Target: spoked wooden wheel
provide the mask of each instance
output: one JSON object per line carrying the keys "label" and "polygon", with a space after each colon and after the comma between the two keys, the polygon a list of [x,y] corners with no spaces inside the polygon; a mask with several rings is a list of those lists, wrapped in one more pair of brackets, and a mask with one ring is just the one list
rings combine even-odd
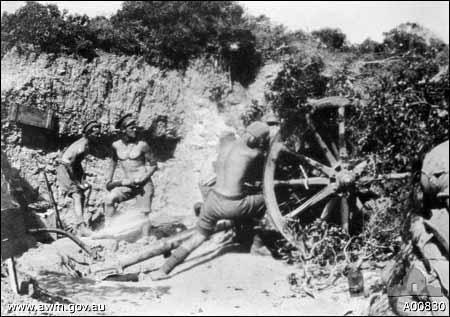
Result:
{"label": "spoked wooden wheel", "polygon": [[345,137],[345,108],[351,104],[347,99],[339,97],[331,97],[318,100],[309,100],[315,109],[336,108],[338,112],[337,120],[338,136],[334,140],[322,138],[312,119],[311,112],[305,115],[305,129],[309,130],[312,141],[320,152],[319,159],[288,147],[279,130],[272,140],[264,171],[264,192],[269,219],[276,228],[291,244],[298,247],[294,232],[289,225],[290,221],[303,222],[303,219],[320,218],[326,220],[333,215],[337,218],[343,229],[348,232],[353,210],[362,208],[362,203],[359,196],[358,186],[383,179],[401,179],[409,176],[409,173],[369,176],[365,173],[369,162],[363,160],[349,159],[347,145]]}

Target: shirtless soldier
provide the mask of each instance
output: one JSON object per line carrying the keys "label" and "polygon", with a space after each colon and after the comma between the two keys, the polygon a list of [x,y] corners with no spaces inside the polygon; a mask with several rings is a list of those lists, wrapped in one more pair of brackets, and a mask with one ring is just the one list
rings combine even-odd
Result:
{"label": "shirtless soldier", "polygon": [[[154,191],[154,187],[151,178],[157,168],[157,164],[152,155],[148,144],[144,141],[137,139],[136,131],[137,129],[136,121],[131,114],[127,114],[117,122],[116,128],[120,129],[122,136],[120,140],[116,141],[112,144],[114,150],[113,153],[112,164],[106,187],[109,192],[106,197],[105,202],[105,224],[108,225],[116,210],[115,204],[137,197],[136,205],[138,211],[147,216],[151,211],[151,204]],[[119,163],[123,170],[125,179],[117,181],[113,181],[114,173],[118,164]],[[148,227],[142,229],[145,235],[144,231],[148,231]]]}
{"label": "shirtless soldier", "polygon": [[83,137],[78,140],[69,146],[58,161],[57,172],[57,181],[63,195],[71,197],[74,203],[74,220],[69,225],[74,232],[82,236],[86,236],[90,234],[90,232],[87,228],[84,218],[84,212],[83,208],[85,198],[84,191],[88,190],[92,186],[84,181],[85,175],[81,163],[89,151],[89,147],[94,139],[99,136],[100,130],[100,124],[96,121],[90,121],[83,127]]}
{"label": "shirtless soldier", "polygon": [[263,218],[265,211],[265,202],[262,194],[248,194],[245,184],[254,177],[253,169],[256,168],[262,171],[263,164],[258,164],[269,144],[269,127],[263,122],[253,122],[247,129],[243,137],[232,142],[228,149],[220,153],[216,164],[217,180],[213,188],[208,193],[204,204],[201,209],[195,233],[178,248],[174,251],[170,257],[158,271],[149,274],[153,280],[163,279],[194,250],[210,237],[218,220],[223,219],[232,219],[242,223],[249,220]]}

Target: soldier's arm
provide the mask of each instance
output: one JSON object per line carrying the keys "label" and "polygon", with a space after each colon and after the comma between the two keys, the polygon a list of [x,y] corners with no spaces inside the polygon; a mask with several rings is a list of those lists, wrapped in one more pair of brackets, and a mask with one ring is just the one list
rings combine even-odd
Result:
{"label": "soldier's arm", "polygon": [[75,160],[78,154],[79,150],[78,140],[77,142],[72,143],[63,153],[61,157],[61,161],[65,164],[67,165],[71,165]]}
{"label": "soldier's arm", "polygon": [[[74,175],[74,165],[76,160],[78,156],[82,155],[84,151],[83,149],[83,145],[81,142],[81,138],[70,145],[64,152],[61,158],[60,162],[64,164],[71,179],[77,183],[76,178]],[[82,166],[78,166],[79,169]],[[84,175],[84,170],[83,173]]]}
{"label": "soldier's arm", "polygon": [[118,159],[115,146],[113,143],[113,148],[111,161],[110,165],[109,170],[106,187],[109,191],[113,180],[113,179],[116,167],[117,167],[117,163]]}
{"label": "soldier's arm", "polygon": [[143,183],[147,182],[157,169],[157,162],[149,146],[146,142],[143,142],[142,147],[142,149],[145,160],[146,173],[145,173],[139,183]]}
{"label": "soldier's arm", "polygon": [[[79,145],[77,148],[76,153],[77,157],[82,156],[84,157],[87,153],[89,150],[88,140],[84,138],[83,138]],[[83,181],[81,185],[84,190],[90,187],[91,187],[91,185],[85,181],[86,176],[85,172],[82,166],[81,166],[83,177],[82,176]]]}

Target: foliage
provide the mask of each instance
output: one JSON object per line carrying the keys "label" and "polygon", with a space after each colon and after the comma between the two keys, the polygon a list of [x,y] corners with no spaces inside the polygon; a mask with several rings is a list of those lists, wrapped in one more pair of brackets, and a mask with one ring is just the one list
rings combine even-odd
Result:
{"label": "foliage", "polygon": [[385,47],[383,44],[376,41],[370,39],[370,38],[366,38],[362,43],[357,46],[359,52],[364,54],[371,53],[382,53],[385,51]]}
{"label": "foliage", "polygon": [[[387,241],[394,241],[396,237],[407,238],[408,233],[405,227],[410,223],[404,220],[413,212],[419,212],[421,206],[412,200],[417,189],[417,175],[423,155],[432,147],[448,139],[449,118],[448,114],[449,94],[448,59],[446,68],[441,66],[441,55],[446,53],[445,47],[438,51],[434,45],[427,45],[426,50],[417,50],[413,47],[409,51],[378,60],[363,63],[357,74],[351,72],[347,67],[332,80],[327,94],[346,95],[353,99],[355,104],[349,116],[347,135],[359,156],[372,158],[377,173],[403,172],[412,172],[414,177],[407,183],[385,182],[376,191],[380,196],[391,197],[392,203],[384,208],[374,208],[368,212],[371,232],[365,232],[367,236],[374,237],[379,244],[383,245]],[[386,232],[387,227],[393,229]]]}
{"label": "foliage", "polygon": [[282,70],[278,74],[276,78],[271,85],[270,90],[266,95],[267,100],[271,103],[274,110],[279,115],[280,119],[288,119],[285,121],[289,122],[295,119],[296,114],[303,112],[308,97],[320,97],[326,92],[327,79],[321,73],[324,67],[322,59],[318,56],[309,57],[305,56],[301,56],[296,58],[291,58],[284,62]]}
{"label": "foliage", "polygon": [[402,30],[396,28],[388,32],[384,33],[384,45],[394,53],[403,53],[409,51],[415,51],[416,53],[423,54],[427,49],[427,44],[424,38],[418,35]]}
{"label": "foliage", "polygon": [[88,31],[87,25],[90,19],[84,15],[68,15],[66,11],[60,11],[57,6],[52,4],[44,5],[32,1],[28,1],[25,6],[20,8],[14,13],[9,14],[5,12],[2,16],[2,57],[11,47],[31,44],[36,48],[45,52],[58,53],[62,52],[79,54],[84,57],[91,58],[95,55],[92,42],[87,35]]}
{"label": "foliage", "polygon": [[379,168],[384,171],[395,170],[410,170],[414,161],[420,157],[421,152],[448,138],[448,100],[449,96],[448,71],[438,80],[432,80],[439,70],[436,61],[425,56],[409,55],[403,55],[401,59],[383,66],[382,71],[372,69],[368,67],[363,70],[363,76],[374,76],[374,83],[366,87],[366,94],[371,96],[367,104],[359,106],[352,121],[350,134],[354,136],[356,144],[362,153],[377,153],[380,157]]}
{"label": "foliage", "polygon": [[256,39],[256,48],[262,55],[262,57],[265,61],[270,60],[276,60],[286,51],[291,40],[291,34],[287,32],[285,27],[280,24],[274,24],[267,16],[261,15],[256,17],[250,16],[246,17],[244,24],[245,28],[250,30]]}
{"label": "foliage", "polygon": [[2,55],[12,47],[28,44],[41,51],[55,53],[65,53],[78,55],[91,59],[96,56],[95,50],[99,49],[116,54],[143,55],[148,63],[164,68],[172,68],[185,69],[191,60],[202,55],[210,55],[221,61],[224,69],[230,69],[232,78],[246,85],[252,81],[262,61],[257,48],[256,38],[246,26],[242,7],[233,1],[204,1],[200,2],[190,1],[125,1],[119,11],[109,19],[104,17],[97,17],[90,19],[86,16],[68,15],[66,11],[61,12],[56,5],[43,5],[36,2],[29,2],[12,14],[4,13],[2,17]]}
{"label": "foliage", "polygon": [[340,29],[326,28],[322,28],[324,29],[317,30],[312,32],[311,35],[316,38],[317,38],[328,47],[334,49],[340,49],[344,46],[346,38],[346,36]]}
{"label": "foliage", "polygon": [[[111,19],[113,26],[118,29],[129,32],[136,39],[140,54],[144,56],[149,63],[170,68],[186,68],[190,60],[203,54],[210,54],[216,56],[221,56],[224,62],[224,66],[228,68],[231,64],[231,69],[241,69],[245,76],[233,75],[237,79],[248,83],[248,77],[252,77],[261,63],[255,48],[255,38],[243,25],[244,20],[242,7],[231,1],[220,2],[216,1],[204,1],[200,2],[186,1],[125,1],[121,9]],[[237,46],[236,50],[230,49]]]}
{"label": "foliage", "polygon": [[138,42],[134,38],[131,30],[117,28],[112,24],[111,20],[100,16],[91,19],[88,26],[89,34],[94,35],[92,39],[96,48],[112,53],[130,55],[138,55],[140,52],[140,47]]}
{"label": "foliage", "polygon": [[[395,30],[386,34],[386,38],[382,45],[372,41],[366,41],[357,59],[340,64],[340,68],[327,82],[325,89],[315,86],[316,80],[312,81],[313,86],[308,86],[308,81],[311,77],[320,76],[323,68],[319,67],[313,72],[302,72],[302,64],[292,58],[286,62],[271,86],[267,95],[274,109],[283,121],[283,128],[289,131],[286,135],[303,132],[292,128],[296,126],[304,127],[301,121],[307,108],[307,97],[344,96],[353,101],[353,106],[347,109],[346,137],[349,141],[353,154],[360,158],[370,158],[375,173],[403,172],[407,171],[415,173],[420,167],[420,161],[424,153],[432,147],[448,139],[449,115],[448,46],[438,41],[426,41],[417,34],[410,34],[405,31]],[[385,181],[370,189],[382,198],[375,199],[375,205],[365,206],[366,225],[362,235],[364,241],[369,241],[376,247],[368,248],[368,252],[376,251],[378,259],[383,253],[394,254],[403,239],[407,238],[408,217],[411,211],[417,211],[421,206],[411,199],[417,187],[416,179],[401,182]],[[321,256],[327,256],[327,252],[324,248]],[[297,228],[299,233],[304,232],[305,228]],[[339,255],[339,249],[333,250]],[[314,260],[320,261],[320,255]],[[389,198],[383,202],[383,197]]]}

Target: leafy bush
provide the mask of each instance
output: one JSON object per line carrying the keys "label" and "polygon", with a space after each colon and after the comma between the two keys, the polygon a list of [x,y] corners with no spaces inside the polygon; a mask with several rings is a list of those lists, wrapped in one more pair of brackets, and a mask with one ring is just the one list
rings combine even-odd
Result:
{"label": "leafy bush", "polygon": [[[368,54],[361,56],[363,60],[352,60],[340,65],[340,69],[327,83],[326,89],[320,89],[322,85],[308,87],[308,78],[320,76],[321,68],[317,67],[315,72],[302,72],[302,66],[292,58],[287,62],[273,83],[267,97],[282,119],[286,137],[296,133],[300,139],[305,136],[296,126],[303,127],[302,114],[309,109],[305,106],[307,97],[316,97],[336,95],[345,96],[353,101],[353,106],[346,111],[347,121],[347,137],[352,145],[352,153],[360,158],[372,156],[375,171],[379,173],[402,172],[416,172],[423,154],[432,147],[448,139],[449,116],[448,45],[443,45],[439,41],[426,43],[422,38],[416,41],[416,34],[408,38],[413,45],[405,50],[397,41],[404,42],[405,37],[395,37],[392,32],[383,43],[390,43],[387,50],[374,54],[378,49],[374,42],[366,42]],[[376,248],[379,256],[384,252],[394,255],[401,242],[400,237],[407,238],[408,217],[411,211],[420,209],[420,205],[412,200],[417,179],[398,182],[385,181],[372,188],[377,194],[390,199],[377,199],[376,204],[371,210],[367,210],[366,229],[363,233],[364,241],[370,241],[381,248]],[[319,131],[327,142],[326,136]],[[378,60],[372,60],[376,54]]]}
{"label": "leafy bush", "polygon": [[[231,68],[232,77],[245,85],[252,81],[261,62],[261,57],[256,48],[256,38],[245,26],[242,6],[232,1],[204,1],[200,2],[190,1],[125,1],[119,11],[109,19],[102,17],[90,19],[86,16],[68,15],[66,11],[61,12],[56,5],[43,5],[36,2],[29,2],[12,14],[4,13],[2,17],[2,55],[14,46],[29,44],[43,52],[76,54],[90,59],[96,56],[95,49],[99,49],[116,54],[143,55],[148,63],[164,68],[174,68],[183,69],[187,67],[190,60],[203,55],[211,55],[223,61],[224,68]],[[237,44],[237,50],[229,49]]]}
{"label": "leafy bush", "polygon": [[112,24],[111,20],[104,17],[94,17],[90,22],[88,26],[90,34],[94,35],[92,39],[96,48],[112,53],[130,55],[139,55],[141,51],[139,44],[134,38],[134,36],[130,30],[117,28]]}
{"label": "leafy bush", "polygon": [[328,47],[334,49],[340,49],[342,48],[344,44],[346,39],[346,35],[339,29],[327,28],[322,28],[324,29],[317,30],[312,32],[311,35],[315,38],[317,38]]}
{"label": "leafy bush", "polygon": [[396,28],[388,32],[384,33],[384,45],[394,53],[403,53],[409,51],[413,51],[417,53],[422,54],[426,52],[427,48],[427,44],[424,38],[418,35],[402,30]]}
{"label": "leafy bush", "polygon": [[[409,170],[422,151],[448,138],[448,101],[449,95],[448,72],[438,81],[431,80],[439,70],[437,62],[426,57],[412,56],[403,56],[402,59],[384,66],[384,72],[378,73],[376,77],[376,84],[368,86],[366,94],[371,96],[367,105],[358,108],[351,125],[351,135],[355,136],[355,141],[362,153],[376,153],[380,155],[380,169],[385,170]],[[364,71],[369,77],[372,70],[368,69]]]}
{"label": "leafy bush", "polygon": [[369,53],[382,53],[385,51],[385,47],[383,44],[370,39],[371,38],[368,38],[365,40],[360,44],[357,47],[360,53],[366,54]]}
{"label": "leafy bush", "polygon": [[10,49],[14,46],[19,46],[29,44],[42,51],[54,53],[74,53],[84,57],[91,58],[95,56],[93,42],[89,39],[87,26],[89,22],[88,16],[72,15],[68,15],[66,11],[61,12],[56,5],[51,4],[43,5],[32,1],[28,1],[25,6],[18,9],[15,13],[9,14],[5,12],[2,16],[2,56]]}
{"label": "leafy bush", "polygon": [[249,15],[245,20],[244,24],[245,28],[250,30],[256,39],[256,48],[262,55],[262,57],[265,61],[270,60],[275,60],[283,54],[285,49],[290,41],[290,33],[287,32],[285,27],[282,25],[272,23],[268,17],[263,15],[255,17]]}
{"label": "leafy bush", "polygon": [[321,73],[324,67],[324,64],[321,58],[317,56],[311,57],[302,56],[295,58],[291,58],[284,62],[282,69],[278,74],[276,78],[271,85],[270,90],[265,96],[271,104],[275,112],[279,115],[280,119],[284,119],[287,123],[295,120],[296,115],[303,112],[306,101],[308,97],[322,97],[326,90],[327,80]]}
{"label": "leafy bush", "polygon": [[[251,75],[260,63],[255,48],[255,39],[248,30],[242,27],[244,20],[242,7],[231,1],[220,2],[216,1],[204,1],[200,2],[186,1],[125,1],[121,9],[111,19],[113,26],[117,29],[130,32],[137,41],[140,53],[144,56],[149,63],[171,68],[185,68],[188,64],[190,59],[197,57],[203,54],[221,55],[227,63],[226,67],[233,63],[238,63],[237,68],[244,67],[243,72]],[[238,43],[238,49],[233,53],[235,58],[231,58],[230,47],[234,43]]]}

